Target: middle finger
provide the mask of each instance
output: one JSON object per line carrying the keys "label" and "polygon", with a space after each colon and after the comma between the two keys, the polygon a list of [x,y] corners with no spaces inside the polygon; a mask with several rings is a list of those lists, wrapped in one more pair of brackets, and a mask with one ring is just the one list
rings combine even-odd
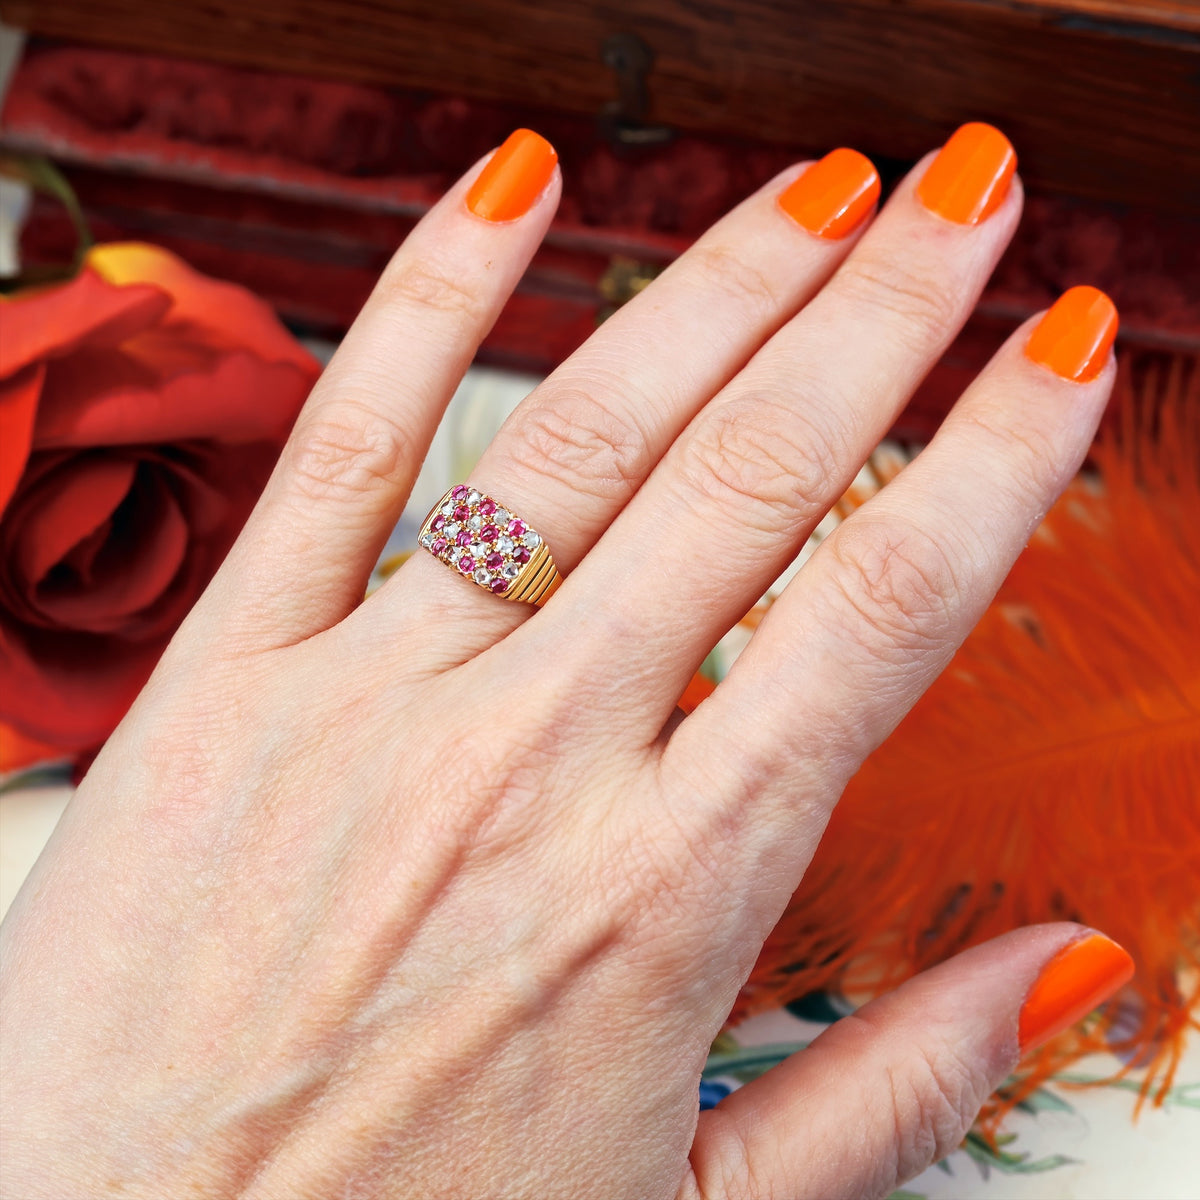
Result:
{"label": "middle finger", "polygon": [[917,386],[964,323],[1019,220],[1020,188],[1012,185],[1015,156],[1002,133],[978,124],[960,130],[934,159],[918,164],[824,290],[764,346],[742,372],[700,412],[616,523],[563,589],[545,627],[522,633],[555,639],[558,624],[583,663],[620,662],[605,678],[614,706],[647,714],[647,728],[661,729],[687,681],[720,636],[760,597],[847,486]]}
{"label": "middle finger", "polygon": [[[856,240],[875,206],[880,180],[869,160],[854,151],[840,148],[816,164],[794,166],[778,176],[724,217],[647,289],[620,310],[516,409],[470,477],[470,483],[525,519],[546,538],[561,571],[569,573],[622,508],[696,410],[745,364],[746,359],[826,282]],[[412,626],[428,630],[426,614],[434,614],[446,638],[421,636],[421,653],[451,661],[465,661],[513,629],[529,613],[524,605],[507,605],[453,575],[425,554],[414,556],[378,600],[393,605],[401,595]]]}

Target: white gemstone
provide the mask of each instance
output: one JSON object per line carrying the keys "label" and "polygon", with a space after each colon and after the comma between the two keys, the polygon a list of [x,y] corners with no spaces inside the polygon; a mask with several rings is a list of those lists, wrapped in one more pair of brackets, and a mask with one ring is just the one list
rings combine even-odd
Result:
{"label": "white gemstone", "polygon": [[469,545],[468,550],[472,557],[477,559],[481,559],[485,557],[487,553],[487,547],[481,542],[476,542]]}
{"label": "white gemstone", "polygon": [[443,534],[449,541],[453,542],[461,530],[461,525],[452,522],[445,525],[443,529]]}
{"label": "white gemstone", "polygon": [[515,545],[512,539],[506,536],[501,536],[496,543],[496,548],[501,554],[509,555],[515,550]]}
{"label": "white gemstone", "polygon": [[431,532],[428,532],[421,537],[421,545],[426,548],[431,547],[435,539],[435,535]]}
{"label": "white gemstone", "polygon": [[520,572],[521,568],[520,564],[510,562],[504,566],[502,572],[505,578],[510,580],[516,577]]}
{"label": "white gemstone", "polygon": [[483,520],[481,516],[477,515],[473,515],[469,519],[467,523],[470,530],[477,532],[482,528]]}
{"label": "white gemstone", "polygon": [[510,515],[508,511],[502,508],[498,508],[493,516],[494,523],[498,526],[502,526],[506,525],[510,519]]}
{"label": "white gemstone", "polygon": [[452,515],[455,506],[452,501],[448,501],[447,503],[443,504],[440,510],[443,515]]}
{"label": "white gemstone", "polygon": [[524,536],[523,540],[525,547],[531,550],[536,550],[541,543],[541,538],[536,532],[530,531]]}
{"label": "white gemstone", "polygon": [[472,506],[477,505],[482,499],[482,495],[476,490],[472,489],[468,494],[467,499],[467,503]]}
{"label": "white gemstone", "polygon": [[473,577],[476,583],[482,585],[487,585],[490,581],[490,573],[484,568],[481,567],[475,570]]}

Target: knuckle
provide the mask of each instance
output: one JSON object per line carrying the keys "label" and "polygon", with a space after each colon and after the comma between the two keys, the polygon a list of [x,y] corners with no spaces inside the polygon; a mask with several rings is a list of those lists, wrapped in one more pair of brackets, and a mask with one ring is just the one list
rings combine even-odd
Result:
{"label": "knuckle", "polygon": [[391,419],[355,401],[341,400],[299,427],[289,445],[286,466],[292,482],[306,499],[319,500],[342,497],[357,497],[393,486],[408,456],[409,439]]}
{"label": "knuckle", "polygon": [[462,317],[472,322],[482,318],[486,305],[485,299],[473,288],[427,259],[413,258],[391,264],[380,279],[379,288],[380,297],[386,304],[410,308],[430,309],[454,317]]}
{"label": "knuckle", "polygon": [[735,306],[750,313],[753,320],[770,319],[781,311],[784,305],[783,296],[762,271],[747,261],[744,255],[733,248],[719,244],[701,245],[694,247],[692,267],[724,303],[732,301]]}
{"label": "knuckle", "polygon": [[843,524],[827,543],[833,562],[832,580],[841,624],[848,624],[854,641],[863,643],[864,623],[872,652],[888,658],[895,652],[902,658],[943,642],[943,633],[959,604],[962,588],[954,560],[940,540],[916,524],[893,515],[872,519],[864,512]]}
{"label": "knuckle", "polygon": [[797,520],[815,515],[839,477],[844,437],[816,424],[779,399],[751,393],[713,406],[681,444],[678,473],[683,486],[722,505],[742,509],[751,503],[766,533],[790,528]]}
{"label": "knuckle", "polygon": [[903,256],[889,257],[869,253],[854,257],[843,270],[841,282],[853,301],[879,313],[892,324],[899,323],[902,338],[920,351],[941,344],[958,325],[960,318],[960,304],[947,275],[907,260]]}
{"label": "knuckle", "polygon": [[622,504],[634,493],[649,467],[646,438],[642,431],[618,414],[589,391],[573,390],[534,400],[525,411],[519,412],[513,428],[513,437],[499,439],[495,447],[512,468],[522,474],[532,472],[577,492],[581,491],[606,501]]}
{"label": "knuckle", "polygon": [[1012,490],[1020,496],[1047,499],[1049,493],[1057,490],[1067,482],[1074,473],[1074,465],[1064,453],[1064,447],[1049,431],[1030,424],[1017,425],[1010,416],[992,405],[981,405],[964,415],[975,433],[989,444],[983,449],[988,458],[997,458],[1005,464],[1007,477]]}
{"label": "knuckle", "polygon": [[943,1044],[934,1048],[918,1045],[915,1049],[915,1059],[900,1069],[888,1068],[890,1097],[895,1125],[894,1148],[896,1182],[909,1179],[956,1148],[967,1133],[990,1089],[986,1080],[950,1047]]}

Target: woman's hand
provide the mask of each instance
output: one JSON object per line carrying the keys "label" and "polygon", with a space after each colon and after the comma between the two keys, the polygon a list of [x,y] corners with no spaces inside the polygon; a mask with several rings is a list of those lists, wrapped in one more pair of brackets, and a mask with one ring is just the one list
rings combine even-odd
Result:
{"label": "woman's hand", "polygon": [[[674,704],[704,655],[788,563],[963,323],[1018,221],[1021,199],[1007,142],[975,126],[918,166],[874,220],[875,172],[850,151],[784,173],[735,209],[538,388],[512,416],[470,479],[541,530],[568,580],[541,611],[503,602],[420,553],[364,604],[366,576],[405,501],[446,402],[548,226],[561,186],[551,150],[525,133],[458,183],[405,242],[314,392],[244,534],[79,791],[4,926],[4,1184],[11,1198],[124,1197],[687,1198],[880,1196],[957,1144],[987,1094],[1016,1063],[1021,1004],[1046,964],[1083,933],[1071,925],[1026,930],[966,953],[833,1026],[813,1047],[697,1118],[697,1081],[711,1041],[806,865],[846,781],[946,664],[1088,446],[1111,385],[1112,307],[1092,293],[1017,332],[970,388],[921,457],[823,544],[776,604],[721,688],[684,720]],[[1119,965],[1027,1016],[1026,1042],[1115,984]]]}

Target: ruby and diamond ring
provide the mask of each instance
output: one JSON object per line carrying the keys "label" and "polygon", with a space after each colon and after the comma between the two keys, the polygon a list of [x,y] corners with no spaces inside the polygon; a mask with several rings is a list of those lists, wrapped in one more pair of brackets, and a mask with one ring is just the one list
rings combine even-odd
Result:
{"label": "ruby and diamond ring", "polygon": [[450,489],[427,515],[419,535],[419,545],[463,577],[500,598],[542,605],[563,581],[543,538],[527,523],[491,497],[464,483]]}

